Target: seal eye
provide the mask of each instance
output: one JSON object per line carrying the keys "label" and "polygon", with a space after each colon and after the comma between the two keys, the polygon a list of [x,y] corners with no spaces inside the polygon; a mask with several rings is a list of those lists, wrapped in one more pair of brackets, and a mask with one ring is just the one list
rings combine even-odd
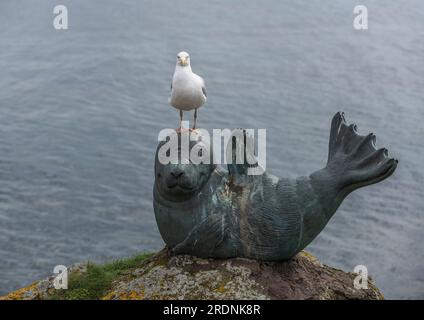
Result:
{"label": "seal eye", "polygon": [[161,178],[162,176],[159,172],[157,175],[158,178]]}

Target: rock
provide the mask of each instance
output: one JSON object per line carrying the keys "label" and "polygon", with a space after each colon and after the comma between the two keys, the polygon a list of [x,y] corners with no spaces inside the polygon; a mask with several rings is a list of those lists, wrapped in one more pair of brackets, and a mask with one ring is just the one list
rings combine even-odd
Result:
{"label": "rock", "polygon": [[[7,295],[0,298],[0,300],[40,300],[45,299],[55,294],[58,291],[54,288],[53,281],[56,276],[50,276],[52,277],[35,282],[28,286],[17,290],[12,292]],[[68,268],[69,274],[84,274],[87,270],[87,263],[78,263]]]}
{"label": "rock", "polygon": [[[303,251],[287,262],[267,262],[238,258],[221,260],[211,259],[203,259],[187,255],[171,256],[165,248],[157,254],[145,260],[138,266],[125,273],[113,281],[110,286],[100,298],[105,299],[275,299],[384,299],[370,278],[368,282],[368,289],[354,289],[353,282],[357,275],[323,265],[313,256]],[[52,285],[53,277],[11,293],[2,299],[46,299],[55,290]],[[84,273],[85,269],[81,267],[73,268],[73,272]]]}

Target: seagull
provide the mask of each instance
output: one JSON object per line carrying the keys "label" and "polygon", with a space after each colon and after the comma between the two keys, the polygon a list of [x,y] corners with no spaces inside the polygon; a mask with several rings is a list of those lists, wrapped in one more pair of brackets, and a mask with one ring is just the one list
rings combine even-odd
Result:
{"label": "seagull", "polygon": [[204,79],[192,72],[190,64],[190,57],[188,53],[184,51],[177,54],[177,59],[174,73],[171,85],[171,94],[169,98],[169,102],[172,107],[180,110],[180,126],[179,131],[182,131],[182,125],[183,111],[189,111],[194,109],[194,115],[193,130],[196,130],[197,113],[197,109],[205,103],[207,99],[205,84]]}

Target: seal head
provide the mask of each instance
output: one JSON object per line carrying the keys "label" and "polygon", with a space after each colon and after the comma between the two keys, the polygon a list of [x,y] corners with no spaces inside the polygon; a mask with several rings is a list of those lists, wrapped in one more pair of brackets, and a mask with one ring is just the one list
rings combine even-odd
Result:
{"label": "seal head", "polygon": [[[176,202],[185,201],[195,196],[204,186],[208,181],[211,174],[217,166],[213,164],[213,159],[212,150],[209,151],[209,146],[197,140],[189,142],[189,152],[183,153],[179,142],[178,152],[178,159],[169,163],[163,164],[158,160],[160,150],[167,142],[164,141],[159,144],[156,154],[155,169],[155,187],[158,193],[165,199]],[[193,152],[197,152],[198,158],[202,158],[207,161],[200,163],[194,163],[193,157],[188,156]],[[179,135],[179,141],[181,136]]]}

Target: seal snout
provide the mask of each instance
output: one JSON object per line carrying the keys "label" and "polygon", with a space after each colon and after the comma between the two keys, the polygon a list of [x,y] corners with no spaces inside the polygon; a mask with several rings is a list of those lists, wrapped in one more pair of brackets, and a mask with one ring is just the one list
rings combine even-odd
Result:
{"label": "seal snout", "polygon": [[184,175],[184,171],[183,171],[179,168],[177,168],[175,169],[170,172],[171,176],[172,176],[176,179],[177,179],[183,176]]}
{"label": "seal snout", "polygon": [[175,168],[169,172],[169,175],[167,181],[167,188],[172,189],[178,186],[179,187],[183,189],[191,190],[192,189],[183,169],[179,167]]}

